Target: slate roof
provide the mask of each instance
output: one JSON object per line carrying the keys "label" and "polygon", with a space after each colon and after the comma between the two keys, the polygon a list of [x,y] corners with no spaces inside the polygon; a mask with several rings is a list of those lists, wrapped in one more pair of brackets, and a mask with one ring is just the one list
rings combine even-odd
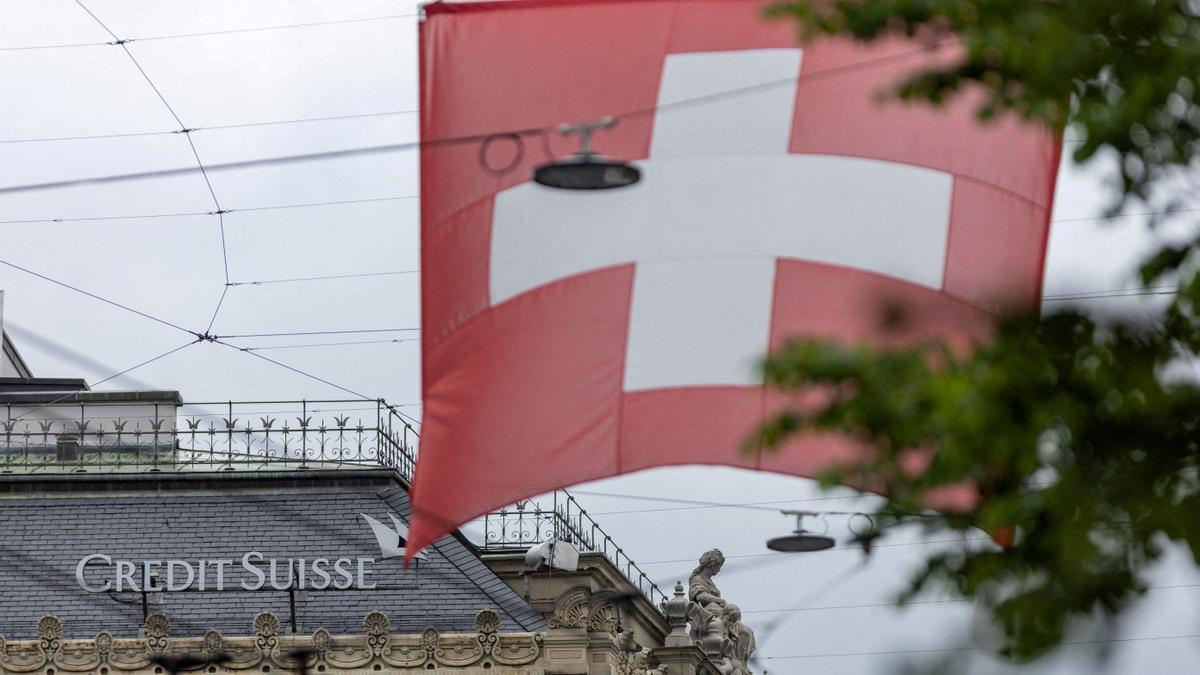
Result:
{"label": "slate roof", "polygon": [[[308,600],[296,603],[301,634],[323,627],[335,634],[361,632],[363,616],[376,609],[389,615],[392,633],[417,633],[431,625],[445,632],[472,632],[475,612],[490,607],[500,614],[503,631],[533,631],[545,629],[544,618],[485,566],[465,543],[452,535],[439,540],[416,570],[403,571],[400,559],[380,560],[380,547],[360,513],[390,525],[389,511],[408,521],[410,507],[405,489],[390,471],[317,472],[282,475],[230,475],[0,477],[0,634],[9,639],[33,638],[38,617],[52,612],[63,621],[67,638],[92,637],[103,628],[118,637],[136,636],[143,620],[140,594],[86,593],[75,581],[76,564],[87,554],[106,553],[115,559],[156,560],[240,559],[246,551],[259,551],[267,558],[372,557],[376,590],[307,591]],[[291,621],[287,591],[223,591],[164,593],[165,604],[149,607],[171,617],[174,635],[198,635],[213,627],[226,635],[246,634],[259,611],[274,611],[285,631]]]}

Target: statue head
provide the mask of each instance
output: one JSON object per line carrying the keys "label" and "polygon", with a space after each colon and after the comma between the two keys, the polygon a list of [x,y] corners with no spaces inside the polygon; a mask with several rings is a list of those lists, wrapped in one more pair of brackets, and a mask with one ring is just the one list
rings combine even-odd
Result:
{"label": "statue head", "polygon": [[700,557],[698,567],[691,573],[694,575],[707,572],[711,575],[717,574],[721,569],[725,561],[723,553],[718,549],[712,549],[707,551]]}
{"label": "statue head", "polygon": [[726,626],[731,626],[740,623],[742,617],[740,608],[732,603],[727,603],[723,610],[723,618]]}

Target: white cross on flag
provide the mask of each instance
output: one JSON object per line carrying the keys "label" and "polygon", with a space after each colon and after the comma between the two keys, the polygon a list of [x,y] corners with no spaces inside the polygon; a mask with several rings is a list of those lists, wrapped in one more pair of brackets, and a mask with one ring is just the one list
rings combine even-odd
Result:
{"label": "white cross on flag", "polygon": [[[809,476],[860,451],[845,437],[808,435],[773,453],[744,453],[743,443],[784,398],[763,388],[758,364],[770,350],[795,337],[817,337],[880,344],[939,336],[962,344],[986,334],[998,309],[1037,303],[1059,147],[1049,134],[1008,119],[981,126],[968,99],[942,110],[879,100],[904,75],[956,54],[955,48],[928,49],[900,40],[871,47],[830,40],[798,44],[794,23],[765,20],[756,0],[513,0],[428,4],[421,30],[422,218],[424,414],[421,451],[414,484],[411,553],[473,517],[529,496],[575,483],[667,464],[720,464]],[[532,166],[576,151],[577,141],[548,134],[491,135],[599,119],[615,115],[618,125],[595,136],[599,152],[638,163],[644,179],[630,188],[592,192],[555,190],[530,182]],[[882,331],[881,311],[897,304],[907,312],[904,328]],[[466,136],[487,141],[437,143]]]}

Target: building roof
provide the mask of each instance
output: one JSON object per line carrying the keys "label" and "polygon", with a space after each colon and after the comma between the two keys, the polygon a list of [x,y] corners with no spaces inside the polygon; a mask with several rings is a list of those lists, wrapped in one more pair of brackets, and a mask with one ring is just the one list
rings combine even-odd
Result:
{"label": "building roof", "polygon": [[0,350],[2,354],[0,357],[3,361],[0,365],[0,374],[6,375],[10,373],[18,377],[25,378],[32,378],[33,376],[31,371],[14,344],[11,341],[6,333],[0,330]]}
{"label": "building roof", "polygon": [[[430,625],[444,631],[473,631],[476,611],[490,607],[500,615],[503,631],[533,631],[545,629],[544,618],[483,564],[469,543],[455,535],[444,537],[428,550],[428,559],[405,571],[399,558],[383,559],[379,543],[361,513],[390,525],[392,513],[407,523],[411,511],[405,488],[393,471],[383,470],[316,471],[283,473],[38,476],[0,476],[0,634],[10,639],[31,638],[39,616],[55,613],[63,622],[66,637],[92,637],[103,628],[117,637],[136,636],[144,620],[140,593],[88,593],[76,581],[76,566],[83,557],[100,552],[118,560],[184,560],[195,566],[198,560],[229,559],[240,565],[243,554],[254,551],[279,560],[281,569],[292,559],[371,557],[375,590],[308,590],[295,604],[300,633],[323,627],[335,634],[360,632],[367,612],[381,610],[391,618],[393,632],[419,632]],[[291,616],[288,591],[228,590],[163,593],[164,604],[148,607],[171,618],[175,635],[200,634],[211,627],[229,635],[244,633],[258,611],[272,611],[287,628]],[[87,567],[88,583],[99,583],[106,567]]]}

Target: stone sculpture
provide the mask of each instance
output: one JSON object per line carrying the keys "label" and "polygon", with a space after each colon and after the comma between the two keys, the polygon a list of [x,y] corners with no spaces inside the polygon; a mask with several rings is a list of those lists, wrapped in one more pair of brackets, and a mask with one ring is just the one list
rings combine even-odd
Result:
{"label": "stone sculpture", "polygon": [[702,638],[708,631],[709,624],[718,617],[720,617],[726,603],[713,579],[723,567],[725,560],[723,553],[718,549],[712,549],[702,554],[698,564],[689,578],[688,597],[692,604],[689,608],[689,620],[692,625],[692,630],[694,638]]}
{"label": "stone sculpture", "polygon": [[731,675],[752,675],[749,665],[749,661],[756,650],[756,643],[754,631],[741,622],[742,615],[740,609],[732,603],[726,603],[723,614],[723,621],[727,636],[730,642],[727,658],[732,666]]}
{"label": "stone sculpture", "polygon": [[697,566],[689,578],[687,618],[691,626],[691,637],[718,667],[724,675],[752,675],[749,665],[749,660],[755,649],[754,631],[741,623],[741,611],[722,597],[714,578],[721,570],[726,559],[719,549],[712,549],[702,555]]}

